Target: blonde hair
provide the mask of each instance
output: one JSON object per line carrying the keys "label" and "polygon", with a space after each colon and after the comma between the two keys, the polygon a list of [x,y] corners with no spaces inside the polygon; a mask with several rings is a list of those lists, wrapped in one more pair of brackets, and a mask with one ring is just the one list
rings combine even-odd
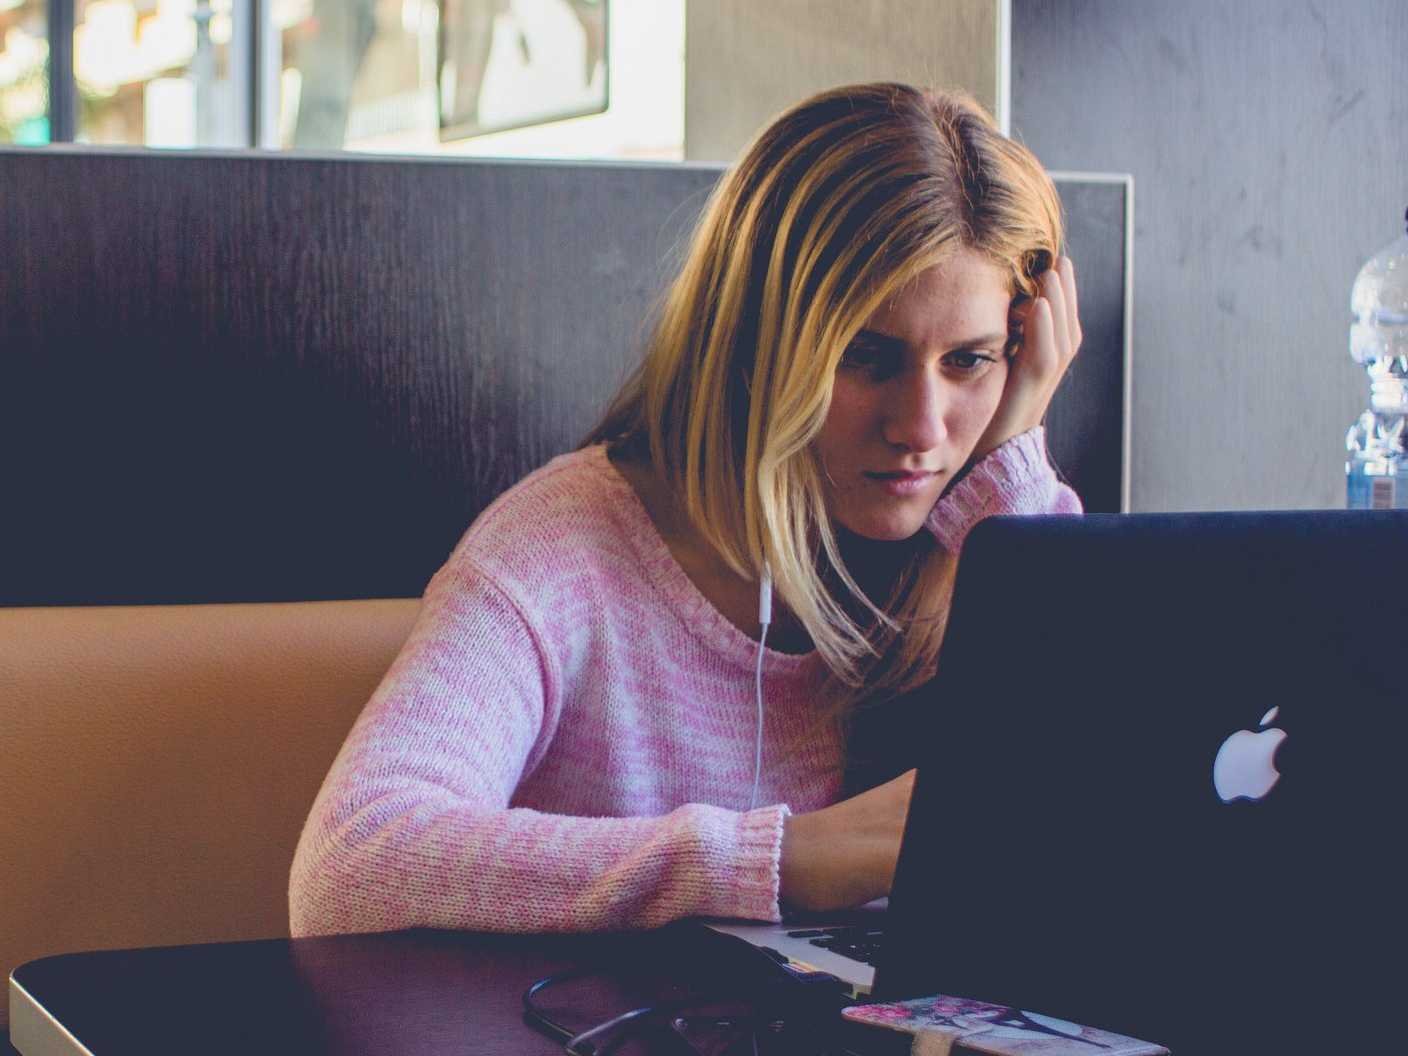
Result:
{"label": "blonde hair", "polygon": [[1035,277],[1059,256],[1062,234],[1059,199],[1049,178],[1029,150],[1001,134],[988,114],[966,94],[921,91],[905,84],[877,83],[828,90],[790,109],[763,130],[716,188],[695,231],[683,266],[666,296],[644,359],[586,443],[611,442],[649,459],[695,529],[735,574],[753,580],[769,566],[777,596],[802,624],[832,673],[839,705],[901,693],[926,678],[934,667],[951,593],[955,561],[923,532],[903,545],[911,551],[881,605],[866,597],[843,562],[824,501],[824,470],[811,445],[828,415],[835,369],[847,345],[873,313],[910,281],[960,247],[980,252],[1010,275],[1013,294],[1036,295]]}

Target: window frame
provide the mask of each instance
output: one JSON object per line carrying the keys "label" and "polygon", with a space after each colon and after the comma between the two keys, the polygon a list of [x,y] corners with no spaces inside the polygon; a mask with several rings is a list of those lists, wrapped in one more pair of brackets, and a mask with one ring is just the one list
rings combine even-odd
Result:
{"label": "window frame", "polygon": [[[269,0],[232,0],[231,76],[234,81],[237,104],[237,125],[243,132],[238,147],[277,145],[277,86],[266,83],[270,76],[277,76],[277,54],[270,64],[268,34]],[[50,144],[76,142],[78,119],[78,91],[74,67],[74,40],[77,0],[49,0],[47,8],[49,116]]]}

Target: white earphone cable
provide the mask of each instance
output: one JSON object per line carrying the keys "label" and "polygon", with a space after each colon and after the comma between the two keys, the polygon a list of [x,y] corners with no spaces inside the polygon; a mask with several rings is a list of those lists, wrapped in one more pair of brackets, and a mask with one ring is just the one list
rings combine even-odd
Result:
{"label": "white earphone cable", "polygon": [[748,810],[756,809],[761,775],[764,711],[762,688],[762,671],[767,633],[771,622],[772,580],[769,566],[765,563],[759,590],[759,617],[761,629],[757,653],[755,677],[755,691],[757,712],[754,777]]}

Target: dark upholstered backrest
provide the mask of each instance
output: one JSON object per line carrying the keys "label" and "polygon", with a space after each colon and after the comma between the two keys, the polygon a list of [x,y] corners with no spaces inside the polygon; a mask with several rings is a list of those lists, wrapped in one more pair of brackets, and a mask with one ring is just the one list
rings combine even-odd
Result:
{"label": "dark upholstered backrest", "polygon": [[[416,596],[476,514],[520,476],[578,443],[640,356],[650,316],[719,169],[692,166],[53,150],[0,153],[0,605],[128,604],[302,600]],[[1095,508],[1117,508],[1120,407],[1109,408],[1110,363],[1122,364],[1123,344],[1102,360],[1090,354],[1068,414],[1053,407],[1052,444],[1063,469]],[[1081,277],[1090,288],[1122,289],[1124,257],[1117,254]],[[1104,331],[1122,339],[1123,308],[1106,297]],[[1123,233],[1095,225],[1100,240],[1123,247]]]}

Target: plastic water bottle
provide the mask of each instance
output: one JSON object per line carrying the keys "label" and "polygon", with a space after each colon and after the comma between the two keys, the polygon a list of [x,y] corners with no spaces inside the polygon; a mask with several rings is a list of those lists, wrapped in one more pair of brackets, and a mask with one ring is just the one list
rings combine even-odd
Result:
{"label": "plastic water bottle", "polygon": [[1352,288],[1351,305],[1354,318],[1350,333],[1350,356],[1366,370],[1370,379],[1370,405],[1346,434],[1347,506],[1356,509],[1408,509],[1408,394],[1408,232],[1375,254],[1361,269]]}

